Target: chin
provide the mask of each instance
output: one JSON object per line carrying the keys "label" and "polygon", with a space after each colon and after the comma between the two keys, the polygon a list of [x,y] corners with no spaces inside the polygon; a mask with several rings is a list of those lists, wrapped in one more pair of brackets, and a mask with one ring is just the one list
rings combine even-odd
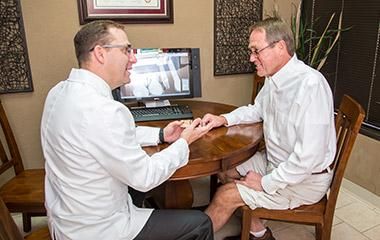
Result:
{"label": "chin", "polygon": [[265,76],[265,72],[258,70],[257,69],[256,74],[260,77],[264,77]]}

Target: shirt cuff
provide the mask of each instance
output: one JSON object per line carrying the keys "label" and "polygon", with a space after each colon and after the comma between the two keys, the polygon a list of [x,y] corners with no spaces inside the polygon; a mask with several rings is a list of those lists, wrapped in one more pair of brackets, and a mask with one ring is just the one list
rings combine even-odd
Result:
{"label": "shirt cuff", "polygon": [[227,121],[227,124],[224,126],[228,127],[234,125],[233,120],[234,119],[232,115],[228,113],[229,114],[221,114],[220,116],[224,117]]}
{"label": "shirt cuff", "polygon": [[136,134],[137,140],[140,145],[144,147],[147,146],[155,146],[159,144],[159,132],[160,128],[143,126],[140,126],[136,128]]}

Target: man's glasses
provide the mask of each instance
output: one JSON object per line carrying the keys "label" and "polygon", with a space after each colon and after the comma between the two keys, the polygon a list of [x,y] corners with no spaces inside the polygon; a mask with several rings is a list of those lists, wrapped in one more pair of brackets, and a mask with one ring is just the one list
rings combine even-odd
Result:
{"label": "man's glasses", "polygon": [[274,42],[273,42],[264,47],[260,49],[254,49],[256,50],[251,49],[251,55],[255,55],[253,56],[258,57],[260,53],[261,52],[268,48],[273,46],[278,42],[280,41],[276,41]]}
{"label": "man's glasses", "polygon": [[[106,45],[102,45],[99,47],[106,48],[120,48],[122,52],[126,55],[130,55],[133,51],[132,45],[130,44],[126,45],[116,44],[104,44]],[[90,52],[94,50],[95,47],[94,47],[90,49]]]}

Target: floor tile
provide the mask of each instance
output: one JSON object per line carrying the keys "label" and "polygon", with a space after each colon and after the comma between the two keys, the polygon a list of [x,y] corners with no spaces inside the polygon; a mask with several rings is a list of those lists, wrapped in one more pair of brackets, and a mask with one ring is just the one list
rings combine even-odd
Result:
{"label": "floor tile", "polygon": [[375,227],[370,229],[370,230],[364,232],[363,234],[369,238],[369,239],[374,240],[380,240],[380,225],[379,225]]}
{"label": "floor tile", "polygon": [[239,235],[241,231],[241,220],[240,216],[233,215],[226,225],[216,233],[215,234],[214,239],[217,240],[222,240],[226,237],[228,236],[232,236]]}
{"label": "floor tile", "polygon": [[[32,232],[43,227],[46,227],[47,225],[47,217],[32,217]],[[27,233],[23,232],[22,221],[22,214],[20,213],[12,213],[11,215],[23,236],[27,235],[29,232]]]}
{"label": "floor tile", "polygon": [[349,194],[343,189],[341,189],[338,195],[338,198],[336,203],[336,207],[337,209],[342,207],[346,206],[355,202],[357,202],[357,200]]}
{"label": "floor tile", "polygon": [[292,224],[290,223],[278,221],[272,221],[270,220],[266,222],[265,225],[269,227],[272,231],[273,232],[277,232],[286,228],[288,228],[292,226]]}
{"label": "floor tile", "polygon": [[379,214],[380,214],[380,208],[375,208],[374,211]]}
{"label": "floor tile", "polygon": [[276,239],[287,240],[296,240],[294,239],[301,240],[315,240],[315,236],[312,232],[311,234],[309,227],[311,226],[303,225],[298,225],[298,224],[292,226],[273,233],[273,234]]}
{"label": "floor tile", "polygon": [[337,225],[332,228],[331,240],[367,240],[369,239],[354,228],[347,224],[343,222],[343,223]]}
{"label": "floor tile", "polygon": [[356,229],[361,232],[368,230],[371,228],[380,224],[380,214],[377,213],[364,204],[359,202],[357,202],[338,209],[336,209],[335,214],[337,216],[345,222],[349,224]]}
{"label": "floor tile", "polygon": [[334,215],[333,224],[333,226],[339,224],[343,222],[343,220],[342,220],[338,217]]}

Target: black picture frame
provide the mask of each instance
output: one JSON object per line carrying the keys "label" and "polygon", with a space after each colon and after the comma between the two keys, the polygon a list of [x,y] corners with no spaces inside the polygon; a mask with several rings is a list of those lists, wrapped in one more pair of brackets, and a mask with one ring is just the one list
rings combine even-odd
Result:
{"label": "black picture frame", "polygon": [[238,74],[251,73],[255,71],[254,65],[249,62],[249,52],[248,48],[249,32],[249,27],[262,19],[263,5],[263,0],[246,0],[242,1],[220,0],[214,0],[214,76],[223,75]]}
{"label": "black picture frame", "polygon": [[124,1],[124,5],[120,5],[120,1],[116,1],[113,5],[111,0],[103,3],[99,0],[78,0],[78,7],[80,24],[82,25],[94,20],[103,20],[107,19],[116,21],[127,24],[146,24],[169,23],[173,23],[173,0],[144,0]]}

